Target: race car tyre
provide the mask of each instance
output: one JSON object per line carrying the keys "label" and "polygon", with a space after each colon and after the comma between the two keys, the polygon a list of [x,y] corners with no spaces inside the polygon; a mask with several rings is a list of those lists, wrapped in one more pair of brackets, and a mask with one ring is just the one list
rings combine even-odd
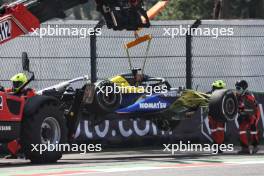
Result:
{"label": "race car tyre", "polygon": [[27,159],[31,160],[32,163],[37,164],[50,163],[54,163],[62,157],[62,152],[54,148],[60,144],[65,144],[67,141],[67,132],[66,123],[64,118],[63,113],[59,108],[59,106],[50,103],[46,103],[39,108],[35,113],[29,116],[25,116],[22,122],[21,141],[22,149]]}
{"label": "race car tyre", "polygon": [[102,114],[114,112],[116,110],[121,106],[122,97],[120,89],[113,83],[109,81],[103,81],[96,87],[95,91],[95,95],[93,103],[93,108],[92,110],[97,113],[101,113]]}
{"label": "race car tyre", "polygon": [[210,99],[209,106],[209,115],[216,120],[220,122],[232,121],[233,120],[236,118],[238,111],[238,104],[237,99],[235,94],[232,90],[228,90],[224,89],[222,90],[218,90],[214,91]]}

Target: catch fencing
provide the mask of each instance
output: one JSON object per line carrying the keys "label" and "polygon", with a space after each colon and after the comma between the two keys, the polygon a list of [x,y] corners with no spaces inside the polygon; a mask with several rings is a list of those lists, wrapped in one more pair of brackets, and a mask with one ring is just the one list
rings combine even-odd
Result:
{"label": "catch fencing", "polygon": [[[168,35],[167,31],[182,28],[189,28],[195,21],[161,21],[153,22],[152,28],[140,30],[139,35],[150,34],[153,36],[150,47],[149,54],[145,55],[147,44],[146,42],[130,50],[131,58],[135,67],[141,67],[143,63],[144,58],[148,57],[145,69],[145,73],[152,76],[165,77],[174,87],[185,86],[196,88],[203,91],[209,90],[211,82],[217,79],[222,79],[226,81],[229,88],[233,88],[236,80],[240,79],[244,79],[248,80],[252,90],[257,91],[263,91],[264,76],[263,72],[264,64],[264,20],[247,20],[213,21],[205,21],[203,20],[198,28],[233,28],[233,35],[229,36],[223,36],[219,35],[216,39],[213,35],[209,36],[192,36],[189,45],[187,35]],[[82,28],[89,29],[94,28],[97,22],[93,21],[56,21],[43,24],[41,28],[49,28],[47,27],[78,29],[80,33],[76,35],[45,36],[41,37],[37,35],[26,35],[0,46],[1,59],[0,68],[0,81],[3,86],[10,86],[9,78],[16,73],[22,71],[21,60],[21,53],[27,51],[31,61],[31,69],[35,71],[36,81],[32,84],[36,89],[40,89],[62,81],[85,75],[90,75],[91,69],[91,52],[95,54],[97,68],[91,70],[96,74],[98,79],[104,79],[120,73],[129,72],[129,66],[124,44],[134,39],[134,32],[122,31],[113,31],[104,27],[101,29],[101,35],[97,35],[96,40],[91,40],[89,35],[84,38],[81,32]],[[92,52],[90,46],[96,47]]]}

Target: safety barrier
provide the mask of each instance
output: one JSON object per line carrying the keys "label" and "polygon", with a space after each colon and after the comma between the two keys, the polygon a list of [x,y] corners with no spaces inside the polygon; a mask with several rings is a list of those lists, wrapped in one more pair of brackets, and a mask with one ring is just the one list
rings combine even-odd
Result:
{"label": "safety barrier", "polygon": [[[160,147],[163,143],[175,143],[181,141],[189,141],[197,143],[211,143],[210,131],[209,129],[208,118],[203,116],[201,110],[195,114],[193,118],[181,121],[178,126],[174,130],[166,132],[158,129],[151,121],[147,120],[137,119],[133,119],[121,120],[117,118],[116,120],[106,120],[97,125],[93,125],[91,121],[85,120],[85,117],[83,117],[77,130],[75,136],[77,143],[98,143],[103,144],[104,148],[112,147],[119,148],[154,146]],[[237,121],[231,121],[226,124],[225,141],[227,143],[232,143],[238,146],[239,142],[238,125]],[[261,114],[261,119],[259,122],[259,134],[261,138],[261,143],[264,144],[264,114],[263,110],[264,100],[264,95],[261,93],[255,93],[260,106]],[[0,146],[0,153],[7,150],[1,150],[1,143]]]}
{"label": "safety barrier", "polygon": [[[91,122],[83,118],[83,120],[80,124],[76,134],[77,141],[82,142],[98,142],[102,143],[106,145],[113,145],[118,147],[135,146],[143,146],[156,144],[158,145],[165,142],[180,141],[187,141],[189,140],[193,142],[203,143],[207,143],[212,141],[210,135],[210,131],[208,121],[208,117],[203,116],[202,109],[197,112],[193,118],[181,121],[177,127],[174,130],[167,132],[159,130],[151,121],[147,120],[143,120],[138,117],[138,119],[132,119],[122,120],[118,119],[109,121],[110,120],[103,121],[100,125],[93,126]],[[233,143],[237,145],[239,142],[239,136],[238,125],[237,121],[231,121],[226,124],[225,143]],[[259,133],[262,139],[264,139],[264,112],[263,114],[264,97],[262,93],[254,93],[258,100],[261,112],[261,119],[259,122]]]}

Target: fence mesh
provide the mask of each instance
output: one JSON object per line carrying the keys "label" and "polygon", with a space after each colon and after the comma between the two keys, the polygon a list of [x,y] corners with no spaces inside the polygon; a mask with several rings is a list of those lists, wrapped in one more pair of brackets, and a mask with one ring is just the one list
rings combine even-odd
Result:
{"label": "fence mesh", "polygon": [[202,90],[208,89],[211,82],[217,79],[222,79],[226,81],[229,88],[234,88],[234,85],[237,80],[244,79],[248,81],[251,89],[258,91],[263,91],[263,86],[264,76],[263,72],[264,56],[264,41],[263,43],[264,36],[263,32],[264,26],[260,21],[255,21],[255,24],[240,25],[236,24],[231,25],[217,24],[207,24],[205,23],[199,27],[202,28],[233,28],[234,35],[230,36],[220,36],[216,39],[211,37],[199,36],[194,36],[192,44],[193,50],[193,85],[199,85]]}
{"label": "fence mesh", "polygon": [[[147,74],[153,76],[164,77],[168,79],[173,85],[185,85],[185,36],[178,36],[173,39],[167,36],[163,36],[164,32],[163,28],[168,28],[172,26],[153,25],[152,28],[146,29],[140,31],[139,35],[142,36],[146,34],[150,34],[154,37],[151,42],[148,54],[146,55],[147,46],[147,42],[141,44],[133,48],[129,49],[130,57],[132,62],[132,66],[142,68],[145,57],[147,57],[146,65],[144,71]],[[115,32],[107,29],[103,29],[102,32],[103,35],[97,38],[98,68],[98,76],[100,79],[108,77],[116,74],[129,72],[129,66],[128,57],[124,45],[129,42],[135,39],[133,32]]]}
{"label": "fence mesh", "polygon": [[[234,36],[220,36],[216,39],[208,36],[194,36],[192,43],[193,58],[192,63],[193,70],[192,74],[193,80],[193,87],[199,85],[199,89],[206,92],[210,87],[211,82],[216,79],[222,79],[226,80],[228,87],[232,88],[236,80],[241,79],[245,79],[249,81],[251,88],[256,91],[262,91],[263,87],[264,77],[263,70],[264,66],[264,45],[263,38],[264,21],[203,21],[200,28],[234,28]],[[90,73],[90,37],[80,38],[82,36],[71,36],[73,35],[43,37],[26,35],[0,46],[1,57],[0,81],[3,86],[10,86],[9,78],[16,73],[22,71],[21,60],[21,53],[24,51],[28,52],[31,62],[31,69],[35,72],[36,80],[33,85],[36,89],[40,89],[68,79],[88,74]],[[187,27],[193,23],[193,21],[166,21],[164,22],[155,22],[151,28],[140,31],[140,35],[149,34],[153,35],[145,69],[146,74],[153,76],[165,77],[174,87],[185,85],[186,79],[186,40],[185,36],[178,36],[172,37],[164,34],[167,29],[172,28]],[[97,74],[99,79],[103,79],[124,72],[129,72],[129,68],[128,59],[124,48],[124,44],[134,39],[133,32],[121,31],[116,32],[103,27],[101,35],[97,37]],[[63,22],[58,21],[41,25],[46,28],[50,25],[56,28],[93,28],[96,22],[86,21],[69,21]],[[131,59],[134,67],[141,67],[144,59],[147,43],[144,43],[130,50]]]}
{"label": "fence mesh", "polygon": [[[80,38],[80,36],[74,36],[65,34],[67,35],[53,36],[45,36],[41,37],[36,35],[29,35],[20,37],[12,41],[8,42],[0,46],[1,58],[1,68],[0,72],[1,78],[1,84],[5,86],[10,86],[9,78],[15,74],[22,71],[21,56],[21,52],[27,52],[29,56],[31,70],[35,72],[36,81],[31,85],[37,89],[40,89],[57,83],[87,74],[90,72],[90,38]],[[90,23],[86,24],[75,24],[69,23],[58,22],[40,26],[46,30],[49,26],[53,28],[64,28],[68,29],[79,28],[93,28],[95,25]]]}

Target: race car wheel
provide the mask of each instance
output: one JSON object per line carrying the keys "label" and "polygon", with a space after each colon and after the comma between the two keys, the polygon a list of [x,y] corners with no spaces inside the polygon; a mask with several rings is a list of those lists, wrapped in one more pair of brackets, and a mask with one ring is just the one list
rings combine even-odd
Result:
{"label": "race car wheel", "polygon": [[231,121],[235,119],[237,115],[238,111],[238,104],[237,99],[233,91],[224,89],[225,90],[220,90],[214,91],[210,99],[209,106],[209,115],[210,115],[218,121],[222,122]]}
{"label": "race car wheel", "polygon": [[113,112],[118,109],[121,105],[122,98],[121,93],[121,92],[117,86],[113,83],[109,81],[103,81],[97,85],[95,92],[95,95],[93,103],[93,111],[95,111],[97,113],[108,113]]}
{"label": "race car wheel", "polygon": [[59,106],[47,103],[42,106],[32,115],[24,117],[22,123],[21,139],[22,149],[27,159],[31,160],[31,162],[36,164],[47,163],[54,163],[62,157],[62,152],[54,148],[60,144],[64,144],[68,141],[66,140],[67,136],[67,132],[66,123],[63,114],[63,112],[59,110]]}

